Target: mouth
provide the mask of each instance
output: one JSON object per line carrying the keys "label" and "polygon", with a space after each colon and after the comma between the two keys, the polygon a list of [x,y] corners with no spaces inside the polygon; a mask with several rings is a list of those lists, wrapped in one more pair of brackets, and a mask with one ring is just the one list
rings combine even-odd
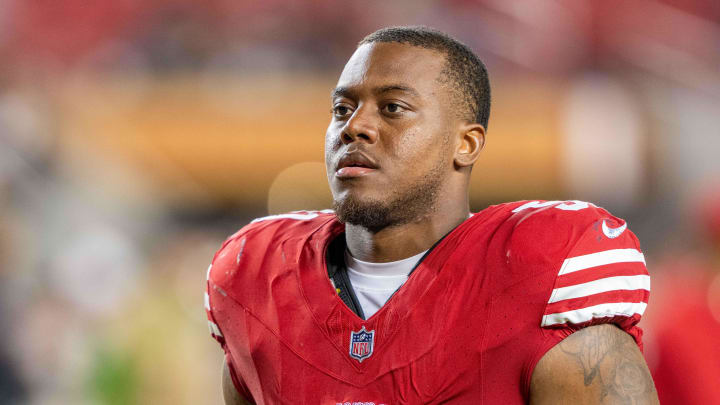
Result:
{"label": "mouth", "polygon": [[344,154],[338,163],[335,174],[340,179],[354,178],[364,176],[373,173],[379,168],[373,159],[361,152],[353,152]]}

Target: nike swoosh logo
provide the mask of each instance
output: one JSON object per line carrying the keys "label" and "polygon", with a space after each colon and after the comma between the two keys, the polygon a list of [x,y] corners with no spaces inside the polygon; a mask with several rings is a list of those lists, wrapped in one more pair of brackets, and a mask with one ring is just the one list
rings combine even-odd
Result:
{"label": "nike swoosh logo", "polygon": [[615,228],[612,228],[608,227],[605,220],[603,220],[602,225],[602,230],[606,237],[610,238],[611,239],[617,238],[619,236],[625,231],[627,227],[627,223],[625,223],[619,227]]}

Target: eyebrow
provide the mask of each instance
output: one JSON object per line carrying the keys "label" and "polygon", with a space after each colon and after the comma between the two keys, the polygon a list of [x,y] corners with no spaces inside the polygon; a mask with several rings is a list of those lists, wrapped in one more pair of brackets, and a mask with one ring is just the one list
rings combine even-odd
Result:
{"label": "eyebrow", "polygon": [[381,94],[394,91],[398,91],[403,92],[409,94],[413,96],[419,96],[416,90],[409,86],[401,85],[387,85],[374,89],[377,93]]}
{"label": "eyebrow", "polygon": [[[419,96],[418,92],[414,89],[412,87],[400,84],[393,84],[389,85],[386,85],[374,88],[372,93],[382,94],[394,91],[398,91],[403,92],[415,97]],[[331,95],[332,98],[341,97],[350,97],[356,92],[350,87],[339,86],[332,90]]]}

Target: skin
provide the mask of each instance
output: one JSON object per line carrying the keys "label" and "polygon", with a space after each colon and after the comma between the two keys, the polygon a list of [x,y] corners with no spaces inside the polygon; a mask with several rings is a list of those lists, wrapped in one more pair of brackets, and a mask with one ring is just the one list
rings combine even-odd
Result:
{"label": "skin", "polygon": [[531,394],[530,401],[531,405],[563,404],[659,404],[656,390],[651,376],[642,354],[631,336],[613,325],[599,325],[585,328],[569,336],[546,353],[536,366],[531,381]]}
{"label": "skin", "polygon": [[[385,200],[391,192],[404,193],[426,176],[440,177],[437,195],[442,196],[415,215],[411,222],[390,225],[378,231],[352,224],[346,224],[346,239],[348,248],[353,256],[363,261],[384,262],[399,260],[427,250],[444,235],[467,218],[469,214],[468,188],[470,171],[483,146],[485,131],[482,125],[460,119],[449,89],[438,80],[445,65],[444,55],[435,51],[397,43],[374,43],[360,46],[349,60],[338,81],[333,98],[333,117],[326,134],[326,164],[330,187],[335,201],[350,197],[360,201]],[[350,179],[340,179],[336,174],[337,163],[344,154],[353,150],[361,150],[378,163],[379,168],[366,176]]]}
{"label": "skin", "polygon": [[222,389],[224,401],[227,405],[251,405],[252,403],[242,397],[235,387],[230,374],[229,368],[226,362],[224,360],[223,364],[222,377]]}
{"label": "skin", "polygon": [[[345,66],[332,97],[332,119],[327,130],[325,150],[328,179],[335,201],[351,198],[360,202],[388,200],[392,195],[406,193],[429,176],[438,176],[436,198],[429,204],[414,208],[411,220],[390,224],[379,229],[370,229],[356,224],[346,224],[346,244],[353,256],[364,261],[385,262],[403,259],[429,249],[434,243],[469,216],[469,186],[470,172],[484,145],[485,127],[467,119],[441,75],[445,62],[444,55],[435,51],[398,43],[375,43],[360,46]],[[614,326],[604,325],[586,328],[571,335],[546,353],[535,368],[532,378],[530,404],[658,404],[654,386],[643,357],[631,337]],[[360,151],[372,159],[379,167],[356,177],[337,176],[337,163],[349,151]],[[226,404],[247,404],[236,391],[225,365],[223,376],[223,390]]]}

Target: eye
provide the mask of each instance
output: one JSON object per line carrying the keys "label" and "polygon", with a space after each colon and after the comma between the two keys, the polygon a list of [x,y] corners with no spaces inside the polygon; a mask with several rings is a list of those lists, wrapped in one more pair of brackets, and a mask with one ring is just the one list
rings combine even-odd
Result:
{"label": "eye", "polygon": [[402,112],[405,108],[399,104],[395,103],[388,103],[383,107],[383,111],[384,111],[388,113],[394,114]]}
{"label": "eye", "polygon": [[338,104],[332,108],[331,112],[335,117],[340,118],[344,117],[351,113],[351,109],[346,105],[342,104]]}

